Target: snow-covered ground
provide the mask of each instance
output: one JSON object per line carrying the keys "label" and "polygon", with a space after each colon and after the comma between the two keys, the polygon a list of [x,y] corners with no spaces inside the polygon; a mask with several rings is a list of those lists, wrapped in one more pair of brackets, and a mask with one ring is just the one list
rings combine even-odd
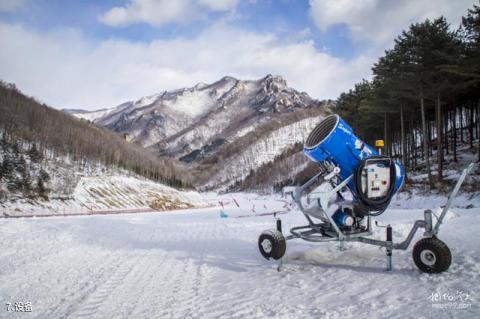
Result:
{"label": "snow-covered ground", "polygon": [[[228,218],[220,218],[220,207],[214,208],[140,214],[10,219],[0,219],[0,302],[2,306],[0,317],[11,318],[342,318],[479,318],[480,238],[478,234],[480,219],[480,200],[460,197],[448,215],[439,237],[449,245],[453,256],[452,265],[447,272],[435,275],[422,274],[413,263],[410,250],[394,252],[394,271],[385,272],[385,252],[377,247],[351,243],[342,252],[336,243],[314,244],[296,240],[288,242],[283,271],[277,272],[277,263],[262,259],[257,248],[257,238],[262,230],[274,227],[273,216],[255,216],[265,212],[284,211],[286,204],[278,197],[249,194],[229,194],[218,197],[214,194],[204,194],[204,200],[214,202],[221,200]],[[423,209],[443,205],[445,201],[436,197],[425,201],[396,201],[394,207],[379,217],[379,222],[393,224],[395,241],[406,237],[413,220],[423,217]],[[284,229],[304,223],[303,216],[294,209],[282,215]],[[32,313],[6,312],[7,303],[12,307],[18,302],[31,303]],[[464,309],[451,309],[452,302],[461,303],[463,298]],[[385,229],[379,228],[373,235],[383,239]]]}
{"label": "snow-covered ground", "polygon": [[151,206],[159,209],[168,210],[191,207],[204,207],[208,205],[196,191],[180,191],[171,187],[137,176],[127,176],[121,172],[113,175],[104,174],[100,176],[84,176],[80,178],[71,195],[66,198],[57,198],[53,197],[48,200],[22,198],[1,203],[0,208],[0,217],[6,216],[10,217],[29,216],[72,215],[103,213],[129,211],[149,211]]}

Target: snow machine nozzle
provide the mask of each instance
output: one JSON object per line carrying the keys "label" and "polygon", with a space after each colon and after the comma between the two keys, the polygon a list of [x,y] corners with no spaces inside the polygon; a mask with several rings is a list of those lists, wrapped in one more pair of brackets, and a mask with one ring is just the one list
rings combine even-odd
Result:
{"label": "snow machine nozzle", "polygon": [[400,164],[388,157],[379,155],[377,151],[353,134],[352,128],[335,114],[326,117],[315,127],[306,140],[304,147],[304,153],[315,162],[328,162],[341,169],[339,175],[341,182],[353,174],[354,178],[346,184],[358,202],[368,211],[383,211],[386,207],[395,193],[401,188],[404,180],[404,169]]}

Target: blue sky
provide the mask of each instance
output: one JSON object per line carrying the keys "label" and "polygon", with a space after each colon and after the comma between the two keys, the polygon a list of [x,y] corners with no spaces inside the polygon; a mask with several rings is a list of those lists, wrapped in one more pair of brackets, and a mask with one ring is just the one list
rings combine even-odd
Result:
{"label": "blue sky", "polygon": [[[185,37],[194,37],[213,21],[227,17],[224,12],[209,12],[207,17],[198,21],[194,20],[190,23],[184,24],[169,23],[160,27],[153,26],[147,23],[132,24],[126,27],[114,28],[99,21],[98,17],[113,7],[124,5],[128,1],[97,1],[93,0],[77,1],[32,1],[28,4],[14,11],[0,13],[1,20],[13,23],[23,23],[34,29],[45,31],[60,28],[77,28],[93,39],[104,40],[114,37],[136,41],[148,42],[159,38],[170,39],[180,36]],[[310,38],[315,41],[315,47],[319,50],[326,50],[336,56],[349,59],[355,56],[355,50],[348,36],[347,29],[341,25],[337,25],[331,28],[326,32],[322,32],[317,29],[309,15],[309,2],[305,0],[291,0],[263,1],[259,0],[255,2],[246,1],[238,3],[235,9],[237,17],[230,19],[231,24],[251,31],[264,33],[273,32],[285,37],[295,37],[298,33],[308,30]]]}
{"label": "blue sky", "polygon": [[121,0],[93,1],[1,0],[0,5],[0,46],[6,50],[0,50],[0,79],[14,83],[26,93],[57,108],[77,108],[94,109],[113,106],[125,101],[137,99],[142,96],[203,82],[212,82],[227,74],[243,79],[260,78],[269,73],[282,75],[290,85],[319,99],[334,98],[363,78],[370,78],[370,66],[393,42],[394,37],[413,22],[445,15],[453,26],[458,26],[461,17],[476,1],[422,0],[313,0],[309,1],[295,0]]}

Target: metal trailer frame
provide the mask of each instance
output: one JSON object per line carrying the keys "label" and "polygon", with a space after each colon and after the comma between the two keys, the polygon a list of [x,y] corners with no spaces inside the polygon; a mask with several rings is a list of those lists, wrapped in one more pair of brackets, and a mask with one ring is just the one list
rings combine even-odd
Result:
{"label": "metal trailer frame", "polygon": [[[434,237],[439,233],[440,227],[451,205],[467,175],[473,170],[474,163],[469,164],[463,171],[461,175],[448,197],[448,200],[437,219],[434,226],[432,218],[433,213],[431,209],[424,210],[424,220],[416,220],[408,235],[402,242],[394,243],[392,237],[392,228],[390,224],[386,226],[386,240],[383,241],[366,237],[372,235],[371,216],[367,216],[366,229],[355,232],[342,231],[333,220],[331,216],[334,211],[331,209],[332,205],[338,205],[343,202],[337,200],[332,203],[329,201],[332,196],[338,194],[340,190],[346,186],[352,179],[353,174],[338,184],[333,183],[333,179],[338,177],[340,169],[330,164],[321,163],[322,172],[313,177],[301,186],[283,188],[282,192],[284,196],[290,194],[308,221],[308,225],[302,226],[297,226],[290,229],[290,235],[285,236],[285,240],[290,240],[299,238],[311,242],[318,242],[339,241],[342,245],[343,241],[357,242],[386,248],[387,258],[387,270],[392,270],[392,254],[393,250],[406,250],[409,246],[419,228],[425,228],[423,236],[429,238]],[[333,187],[331,191],[308,194],[307,200],[310,201],[313,199],[317,200],[319,213],[323,215],[322,223],[315,223],[306,211],[302,203],[302,199],[307,189],[320,180],[330,182]],[[281,231],[281,220],[277,218],[277,230]],[[278,270],[280,270],[283,258],[281,258]]]}

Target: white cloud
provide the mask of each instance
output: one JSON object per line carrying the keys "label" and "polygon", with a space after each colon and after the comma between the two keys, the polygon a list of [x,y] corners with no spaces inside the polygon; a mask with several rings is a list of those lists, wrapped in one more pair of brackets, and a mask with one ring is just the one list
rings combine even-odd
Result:
{"label": "white cloud", "polygon": [[420,22],[428,18],[432,19],[444,15],[453,27],[457,27],[461,22],[461,18],[476,1],[470,0],[406,0],[402,1],[394,0],[310,0],[310,14],[315,24],[320,30],[325,31],[330,27],[339,24],[345,24],[348,28],[351,36],[353,40],[358,41],[368,40],[381,46],[386,46],[391,45],[395,37],[399,35],[401,31],[408,28],[411,23]]}
{"label": "white cloud", "polygon": [[99,20],[105,24],[116,27],[139,23],[147,23],[155,26],[159,26],[171,23],[177,23],[184,24],[204,17],[209,11],[227,11],[232,9],[237,5],[237,0],[141,0],[132,0],[124,6],[114,7],[99,17]]}
{"label": "white cloud", "polygon": [[243,79],[260,78],[269,73],[283,75],[292,87],[305,91],[315,98],[336,98],[339,93],[350,88],[353,84],[369,74],[373,58],[361,56],[349,62],[318,51],[311,41],[303,40],[285,43],[272,34],[257,34],[219,24],[211,26],[193,39],[156,40],[149,43],[136,43],[120,40],[110,40],[97,43],[91,41],[75,30],[44,34],[35,33],[17,25],[0,24],[0,79],[14,83],[25,92],[57,108],[82,108],[93,109],[112,106],[150,94],[193,85],[199,82],[213,82],[228,74]]}
{"label": "white cloud", "polygon": [[226,11],[232,9],[236,6],[237,2],[237,0],[199,0],[198,2],[203,5],[207,6],[210,10],[215,11]]}
{"label": "white cloud", "polygon": [[13,11],[23,6],[25,1],[26,0],[1,0],[0,3],[0,12],[6,12]]}

